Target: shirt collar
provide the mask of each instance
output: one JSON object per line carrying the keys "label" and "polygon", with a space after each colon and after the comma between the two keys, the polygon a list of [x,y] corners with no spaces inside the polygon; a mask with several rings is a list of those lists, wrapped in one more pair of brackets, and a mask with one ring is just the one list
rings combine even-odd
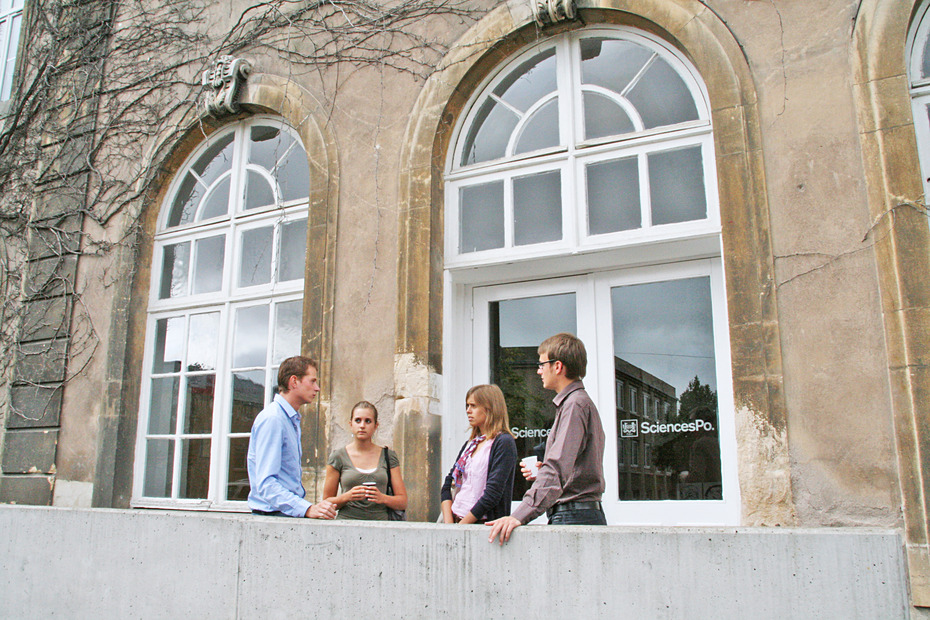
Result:
{"label": "shirt collar", "polygon": [[560,407],[561,405],[570,393],[579,389],[583,389],[584,388],[583,384],[581,380],[576,380],[571,383],[562,390],[553,400],[556,407]]}
{"label": "shirt collar", "polygon": [[285,400],[281,394],[275,394],[274,401],[280,405],[289,418],[293,421],[300,422],[301,417],[298,411],[297,411]]}

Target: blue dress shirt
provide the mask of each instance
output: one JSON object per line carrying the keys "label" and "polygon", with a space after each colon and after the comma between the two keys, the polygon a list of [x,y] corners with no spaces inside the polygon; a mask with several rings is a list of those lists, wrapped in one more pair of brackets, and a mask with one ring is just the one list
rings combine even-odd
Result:
{"label": "blue dress shirt", "polygon": [[304,517],[311,504],[304,499],[306,493],[301,481],[301,469],[300,414],[279,394],[257,416],[252,426],[247,461],[250,489],[248,505],[251,509],[269,512],[279,511],[291,517]]}

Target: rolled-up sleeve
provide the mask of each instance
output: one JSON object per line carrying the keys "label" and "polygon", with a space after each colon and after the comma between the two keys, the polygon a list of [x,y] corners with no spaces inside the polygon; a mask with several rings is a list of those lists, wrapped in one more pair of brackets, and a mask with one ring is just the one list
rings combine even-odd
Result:
{"label": "rolled-up sleeve", "polygon": [[585,435],[585,417],[577,407],[567,407],[558,418],[553,428],[547,443],[545,460],[539,469],[536,480],[524,496],[522,502],[511,515],[525,524],[540,516],[562,496],[563,490],[568,484],[575,469],[575,462],[583,446]]}

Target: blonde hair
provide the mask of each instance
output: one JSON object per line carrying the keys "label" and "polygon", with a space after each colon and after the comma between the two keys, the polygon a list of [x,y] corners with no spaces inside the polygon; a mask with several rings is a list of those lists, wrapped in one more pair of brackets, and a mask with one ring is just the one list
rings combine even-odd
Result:
{"label": "blonde hair", "polygon": [[[512,436],[506,402],[502,390],[496,385],[480,384],[469,389],[466,395],[466,402],[473,397],[476,404],[484,408],[487,413],[487,421],[485,425],[486,438],[491,439],[502,433],[506,433]],[[473,426],[471,437],[472,439],[478,436],[481,431]]]}

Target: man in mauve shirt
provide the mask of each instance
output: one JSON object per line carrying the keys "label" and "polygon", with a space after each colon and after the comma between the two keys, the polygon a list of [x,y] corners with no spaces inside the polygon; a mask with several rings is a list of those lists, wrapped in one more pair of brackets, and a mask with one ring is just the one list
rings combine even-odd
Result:
{"label": "man in mauve shirt", "polygon": [[[585,390],[581,380],[586,374],[587,357],[583,343],[572,334],[562,333],[546,339],[538,348],[539,359],[537,373],[542,378],[543,388],[557,392],[554,402],[557,408],[555,419],[546,443],[545,458],[531,487],[525,494],[521,503],[511,515],[486,523],[492,527],[489,543],[499,536],[500,544],[508,541],[514,529],[531,521],[546,511],[550,525],[607,525],[601,502],[605,486],[603,471],[604,433],[597,409]],[[528,470],[522,467],[525,478],[533,480]]]}

